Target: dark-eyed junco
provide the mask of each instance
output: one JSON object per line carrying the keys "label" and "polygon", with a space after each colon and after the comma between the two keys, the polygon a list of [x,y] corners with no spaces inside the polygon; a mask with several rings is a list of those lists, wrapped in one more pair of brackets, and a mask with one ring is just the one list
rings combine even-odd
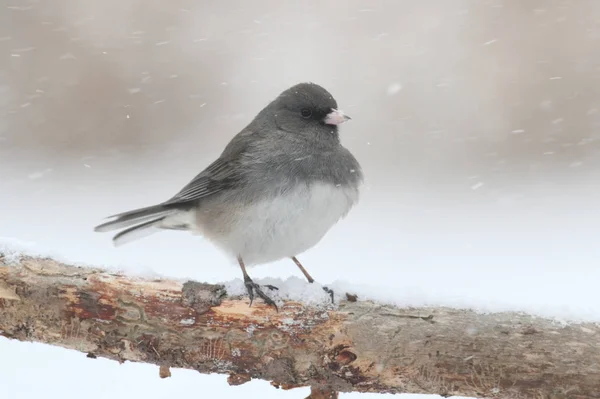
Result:
{"label": "dark-eyed junco", "polygon": [[271,262],[284,258],[291,258],[310,282],[314,281],[295,256],[317,244],[332,226],[347,214],[357,202],[363,177],[360,165],[355,158],[340,142],[338,126],[350,118],[340,111],[333,96],[321,86],[311,83],[300,83],[286,90],[260,112],[253,121],[232,139],[219,157],[172,198],[160,204],[111,216],[112,220],[96,227],[95,231],[101,232],[122,229],[112,240],[118,245],[146,236],[161,229],[187,230],[204,236],[239,262],[251,303],[255,294],[271,305],[276,305],[249,276],[244,266]]}

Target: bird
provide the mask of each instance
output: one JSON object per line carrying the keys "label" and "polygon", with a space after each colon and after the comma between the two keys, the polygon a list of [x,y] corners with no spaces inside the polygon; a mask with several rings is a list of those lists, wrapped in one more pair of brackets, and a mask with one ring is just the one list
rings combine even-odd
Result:
{"label": "bird", "polygon": [[[198,174],[173,197],[161,203],[109,216],[107,221],[95,227],[96,232],[122,230],[112,238],[114,245],[119,246],[163,230],[183,230],[202,236],[240,265],[251,307],[256,294],[265,303],[277,308],[276,304],[248,274],[247,267],[290,258],[311,284],[315,281],[298,259],[298,255],[315,246],[337,222],[344,218],[357,203],[364,178],[361,166],[352,153],[341,144],[339,126],[352,118],[338,108],[337,100],[324,88],[313,82],[303,82],[286,89],[260,111],[250,123],[231,139],[218,158]],[[331,296],[333,302],[333,291],[323,287]],[[271,290],[278,287],[265,286]]]}

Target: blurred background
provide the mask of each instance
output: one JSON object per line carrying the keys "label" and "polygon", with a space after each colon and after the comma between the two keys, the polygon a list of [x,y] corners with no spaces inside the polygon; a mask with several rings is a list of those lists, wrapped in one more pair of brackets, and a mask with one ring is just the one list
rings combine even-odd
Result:
{"label": "blurred background", "polygon": [[[237,277],[238,269],[220,266],[226,261],[209,243],[186,234],[168,232],[114,250],[107,235],[94,234],[91,229],[107,215],[161,201],[168,198],[219,155],[224,145],[282,90],[300,81],[315,81],[330,90],[353,120],[342,127],[342,141],[363,164],[367,180],[360,205],[303,259],[320,281],[345,280],[387,285],[390,273],[445,281],[463,270],[470,276],[458,290],[493,277],[503,295],[502,283],[519,284],[516,273],[563,285],[565,272],[585,285],[592,270],[598,270],[600,205],[600,2],[471,0],[286,2],[264,1],[243,2],[117,0],[95,1],[44,1],[4,0],[1,25],[0,98],[0,235],[36,243],[76,260],[125,265],[136,263],[165,274],[216,280]],[[256,268],[255,274],[286,277],[297,272],[287,263]],[[164,263],[181,255],[186,262]]]}
{"label": "blurred background", "polygon": [[[518,309],[566,318],[600,319],[598,282],[600,251],[600,1],[594,0],[395,0],[341,0],[324,2],[149,0],[3,0],[0,15],[0,211],[0,237],[43,248],[70,260],[209,281],[238,279],[240,271],[203,239],[176,232],[162,233],[121,248],[113,249],[109,236],[92,233],[93,226],[110,214],[155,203],[169,198],[216,157],[231,137],[245,126],[261,108],[286,88],[301,81],[315,81],[328,89],[352,120],[341,128],[342,141],[362,163],[367,178],[360,205],[316,247],[299,258],[319,282],[346,281],[374,286],[401,304],[449,304],[495,310]],[[300,273],[287,261],[255,268],[250,275],[286,278]]]}

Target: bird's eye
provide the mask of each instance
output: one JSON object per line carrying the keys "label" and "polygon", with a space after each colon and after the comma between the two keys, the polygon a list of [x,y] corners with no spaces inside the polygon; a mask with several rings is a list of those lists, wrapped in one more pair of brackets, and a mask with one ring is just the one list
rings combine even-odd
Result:
{"label": "bird's eye", "polygon": [[303,118],[310,118],[312,116],[312,112],[311,110],[307,108],[303,108],[301,111],[301,114]]}

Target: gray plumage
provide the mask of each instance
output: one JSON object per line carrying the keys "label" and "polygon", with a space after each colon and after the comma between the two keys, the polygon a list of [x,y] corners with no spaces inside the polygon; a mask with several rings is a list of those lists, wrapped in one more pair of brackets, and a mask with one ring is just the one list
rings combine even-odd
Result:
{"label": "gray plumage", "polygon": [[363,179],[361,168],[354,156],[340,144],[338,125],[347,119],[337,108],[336,100],[321,86],[310,83],[301,83],[283,92],[257,115],[254,120],[231,140],[219,157],[172,198],[160,204],[114,215],[112,220],[98,226],[94,229],[100,232],[125,229],[114,237],[115,244],[119,245],[163,229],[187,230],[204,236],[228,254],[244,261],[247,265],[269,262],[298,255],[315,245],[338,220],[344,217],[358,200],[359,187]]}

